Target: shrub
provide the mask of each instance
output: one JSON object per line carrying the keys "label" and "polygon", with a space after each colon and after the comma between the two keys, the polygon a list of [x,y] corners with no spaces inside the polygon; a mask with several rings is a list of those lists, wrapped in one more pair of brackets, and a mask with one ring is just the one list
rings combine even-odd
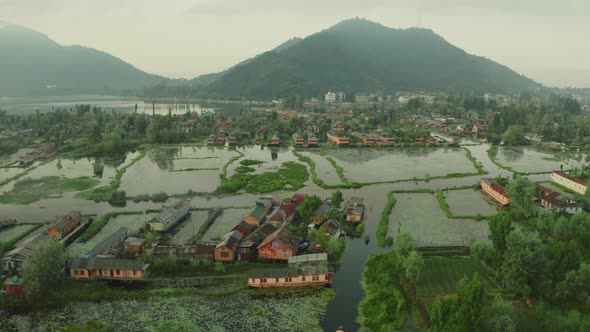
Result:
{"label": "shrub", "polygon": [[151,201],[156,202],[164,202],[169,199],[169,195],[163,192],[159,192],[151,195]]}

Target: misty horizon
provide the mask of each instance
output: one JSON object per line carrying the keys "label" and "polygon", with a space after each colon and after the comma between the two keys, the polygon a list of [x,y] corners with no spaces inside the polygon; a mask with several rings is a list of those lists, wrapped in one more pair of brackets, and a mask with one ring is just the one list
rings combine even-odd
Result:
{"label": "misty horizon", "polygon": [[[237,15],[233,10],[222,11],[229,4],[185,1],[162,8],[131,2],[103,13],[99,4],[92,1],[87,7],[66,5],[64,1],[54,1],[49,4],[40,3],[37,7],[46,9],[42,15],[52,14],[52,20],[40,19],[37,14],[26,10],[27,4],[11,1],[0,1],[0,11],[7,16],[0,16],[0,21],[29,28],[42,33],[62,45],[78,45],[106,52],[123,60],[148,73],[174,78],[191,79],[200,75],[223,71],[246,59],[268,51],[294,37],[304,38],[352,17],[362,17],[390,28],[403,29],[418,26],[432,30],[452,44],[472,54],[489,58],[549,87],[590,87],[590,62],[583,39],[590,29],[583,21],[587,19],[588,5],[577,1],[567,1],[559,6],[550,1],[545,4],[526,0],[511,8],[505,1],[487,5],[477,2],[469,4],[457,0],[452,2],[463,6],[455,12],[427,0],[421,2],[420,8],[405,1],[395,1],[394,5],[376,0],[370,11],[356,1],[347,1],[339,5],[337,10],[323,16],[316,12],[329,8],[328,4],[319,5],[312,15],[305,16],[306,1],[299,8],[292,4],[278,6],[259,0],[247,6],[231,1],[234,6],[254,19]],[[383,8],[398,9],[391,12],[376,12]],[[75,17],[70,22],[59,19],[66,16]]]}

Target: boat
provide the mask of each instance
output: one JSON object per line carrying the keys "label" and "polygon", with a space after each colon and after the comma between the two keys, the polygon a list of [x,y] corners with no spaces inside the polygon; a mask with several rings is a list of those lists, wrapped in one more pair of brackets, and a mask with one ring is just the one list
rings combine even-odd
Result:
{"label": "boat", "polygon": [[370,240],[370,236],[368,232],[366,232],[364,236],[365,242],[366,243],[368,244]]}

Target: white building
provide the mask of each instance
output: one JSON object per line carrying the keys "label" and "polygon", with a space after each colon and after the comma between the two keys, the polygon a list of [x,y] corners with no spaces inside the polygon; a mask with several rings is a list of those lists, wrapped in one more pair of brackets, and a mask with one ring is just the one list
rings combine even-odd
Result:
{"label": "white building", "polygon": [[566,173],[562,171],[554,171],[551,176],[552,181],[553,181],[579,194],[585,194],[587,187],[587,182],[580,179],[575,178],[571,177]]}
{"label": "white building", "polygon": [[336,97],[337,97],[336,93],[330,92],[329,92],[325,94],[325,102],[328,103],[335,103],[336,101]]}

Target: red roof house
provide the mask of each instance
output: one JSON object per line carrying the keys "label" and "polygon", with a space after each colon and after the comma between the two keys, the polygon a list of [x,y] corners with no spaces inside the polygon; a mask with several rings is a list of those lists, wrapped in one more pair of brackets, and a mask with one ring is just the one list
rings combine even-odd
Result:
{"label": "red roof house", "polygon": [[292,203],[286,203],[281,206],[281,208],[268,219],[267,222],[272,224],[276,227],[280,227],[281,225],[290,223],[293,219],[295,214],[296,205]]}
{"label": "red roof house", "polygon": [[299,240],[295,235],[286,228],[283,227],[266,237],[258,247],[258,255],[260,259],[279,260],[287,261],[292,256],[296,256],[298,252],[298,248]]}

